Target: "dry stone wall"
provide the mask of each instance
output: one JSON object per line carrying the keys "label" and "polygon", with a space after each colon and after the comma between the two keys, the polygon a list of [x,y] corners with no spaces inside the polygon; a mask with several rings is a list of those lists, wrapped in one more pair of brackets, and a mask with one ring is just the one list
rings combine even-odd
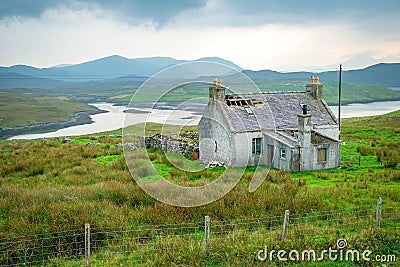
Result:
{"label": "dry stone wall", "polygon": [[148,148],[155,148],[159,149],[165,153],[171,152],[180,154],[186,157],[193,158],[194,153],[198,152],[198,137],[197,133],[184,133],[177,137],[174,137],[158,134],[151,136],[143,136],[141,139],[141,146]]}

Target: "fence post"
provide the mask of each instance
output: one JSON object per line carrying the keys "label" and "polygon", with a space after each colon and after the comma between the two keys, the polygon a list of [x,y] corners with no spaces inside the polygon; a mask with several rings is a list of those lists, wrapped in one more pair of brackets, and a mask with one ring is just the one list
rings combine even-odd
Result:
{"label": "fence post", "polygon": [[89,223],[85,223],[85,255],[86,267],[89,267],[90,265],[90,225]]}
{"label": "fence post", "polygon": [[376,227],[380,228],[381,216],[381,211],[382,199],[380,196],[377,201],[376,216]]}
{"label": "fence post", "polygon": [[285,240],[288,228],[289,216],[289,210],[285,210],[283,226],[282,231],[282,236],[281,241],[284,242]]}
{"label": "fence post", "polygon": [[208,244],[209,246],[210,232],[210,220],[209,216],[206,215],[205,217],[205,221],[204,236],[204,251],[207,252]]}

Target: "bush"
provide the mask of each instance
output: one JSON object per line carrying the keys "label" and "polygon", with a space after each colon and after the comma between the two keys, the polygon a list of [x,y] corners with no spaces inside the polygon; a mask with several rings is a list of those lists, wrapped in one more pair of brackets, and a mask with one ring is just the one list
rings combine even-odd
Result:
{"label": "bush", "polygon": [[363,156],[371,155],[375,155],[377,149],[372,147],[360,146],[357,147],[357,152],[361,154]]}
{"label": "bush", "polygon": [[385,168],[396,168],[399,163],[400,163],[400,159],[396,158],[389,158],[385,160],[384,160],[383,164]]}

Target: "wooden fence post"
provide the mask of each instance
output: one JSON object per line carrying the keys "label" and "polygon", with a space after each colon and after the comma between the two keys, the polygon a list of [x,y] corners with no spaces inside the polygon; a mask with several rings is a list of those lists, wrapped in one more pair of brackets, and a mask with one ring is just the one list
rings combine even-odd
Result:
{"label": "wooden fence post", "polygon": [[209,216],[205,216],[205,220],[204,235],[204,251],[207,252],[208,244],[209,246],[210,234],[210,220]]}
{"label": "wooden fence post", "polygon": [[289,218],[289,210],[285,210],[283,226],[282,231],[282,236],[281,241],[284,242],[287,234]]}
{"label": "wooden fence post", "polygon": [[381,216],[381,211],[382,199],[380,196],[377,201],[376,216],[376,227],[380,228]]}
{"label": "wooden fence post", "polygon": [[89,267],[90,265],[90,225],[89,223],[85,223],[85,255],[86,267]]}

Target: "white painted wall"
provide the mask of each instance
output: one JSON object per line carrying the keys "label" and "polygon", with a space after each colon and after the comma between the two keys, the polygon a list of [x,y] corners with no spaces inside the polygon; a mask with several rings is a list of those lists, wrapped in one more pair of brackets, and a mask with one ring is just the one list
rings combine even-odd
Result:
{"label": "white painted wall", "polygon": [[314,129],[324,135],[337,140],[339,139],[339,126],[337,125],[325,125],[317,126],[319,125],[314,125]]}

